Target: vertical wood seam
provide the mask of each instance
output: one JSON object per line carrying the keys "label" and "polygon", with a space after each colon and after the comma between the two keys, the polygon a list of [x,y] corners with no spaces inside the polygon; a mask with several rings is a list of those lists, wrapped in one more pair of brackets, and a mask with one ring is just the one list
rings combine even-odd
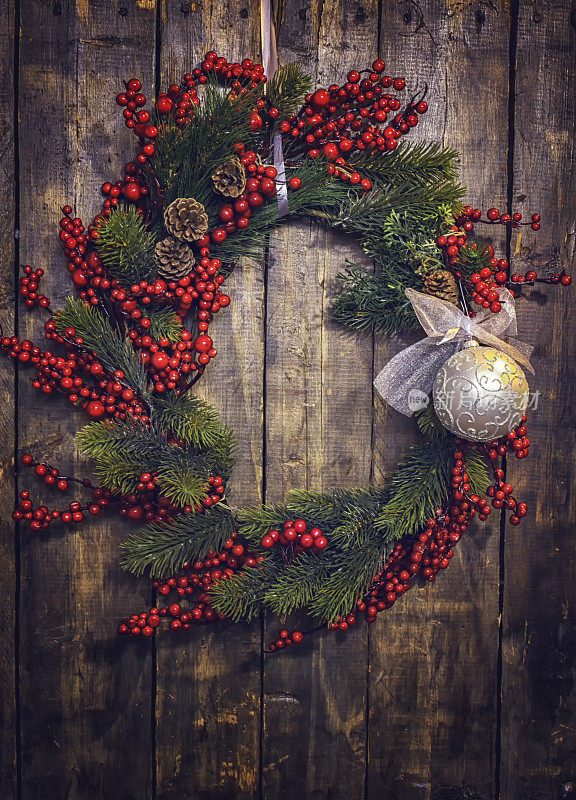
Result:
{"label": "vertical wood seam", "polygon": [[[501,792],[502,749],[503,673],[503,634],[506,567],[505,554],[505,540],[507,523],[505,507],[500,514],[499,570],[498,597],[499,618],[498,629],[498,648],[496,678],[497,682],[496,705],[495,765],[494,788],[494,799],[500,800]],[[512,216],[513,208],[514,174],[515,122],[516,88],[516,65],[518,41],[519,11],[519,0],[510,0],[509,68],[508,91],[508,130],[507,153],[507,212]],[[512,230],[509,226],[506,231],[506,259],[511,263],[511,252]],[[506,480],[507,458],[504,455],[502,466]]]}
{"label": "vertical wood seam", "polygon": [[[13,270],[14,292],[14,333],[18,336],[18,327],[19,295],[17,290],[19,271],[20,246],[19,241],[20,215],[19,134],[19,109],[20,21],[20,0],[15,0],[13,26],[14,33],[13,56],[13,116],[14,214],[14,253]],[[20,607],[21,573],[20,524],[15,520],[13,528],[14,552],[14,653],[15,759],[16,799],[21,800],[22,794],[22,741],[21,718],[20,673],[20,633],[21,611]],[[15,506],[18,498],[19,398],[19,363],[15,359],[13,370],[14,418],[14,496]]]}
{"label": "vertical wood seam", "polygon": [[[263,504],[267,502],[267,412],[268,408],[267,385],[268,351],[268,289],[269,267],[271,252],[271,243],[270,236],[268,236],[263,255],[263,292],[262,309],[263,317],[262,321],[263,339],[262,390],[262,462],[261,495]],[[259,737],[258,772],[258,800],[264,800],[264,773],[265,721],[265,674],[266,660],[264,651],[266,630],[265,613],[261,611],[260,618],[260,697],[259,720],[260,724]]]}

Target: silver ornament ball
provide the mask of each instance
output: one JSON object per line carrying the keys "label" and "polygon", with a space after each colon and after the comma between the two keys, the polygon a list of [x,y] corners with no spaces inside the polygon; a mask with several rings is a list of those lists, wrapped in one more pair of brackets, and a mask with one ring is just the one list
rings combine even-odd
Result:
{"label": "silver ornament ball", "polygon": [[485,442],[503,437],[517,426],[525,412],[529,402],[529,388],[523,370],[511,357],[491,347],[470,346],[449,358],[439,371],[434,383],[433,392],[434,408],[440,422],[450,431],[461,438],[471,441]]}

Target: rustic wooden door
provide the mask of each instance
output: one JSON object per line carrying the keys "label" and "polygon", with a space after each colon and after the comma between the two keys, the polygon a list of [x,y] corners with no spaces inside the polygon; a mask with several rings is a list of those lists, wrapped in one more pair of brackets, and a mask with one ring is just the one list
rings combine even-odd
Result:
{"label": "rustic wooden door", "polygon": [[[573,292],[533,293],[519,304],[520,335],[535,348],[539,406],[532,418],[533,457],[508,469],[529,503],[530,522],[519,529],[497,519],[465,536],[449,573],[431,587],[417,589],[370,630],[361,625],[343,641],[327,635],[279,658],[262,658],[267,626],[236,627],[136,643],[115,637],[117,618],[149,602],[149,584],[124,575],[117,564],[123,530],[115,520],[39,537],[13,527],[11,510],[22,481],[14,470],[14,455],[26,448],[74,471],[84,470],[73,454],[72,436],[79,423],[57,399],[45,405],[30,388],[28,376],[2,361],[0,563],[6,608],[0,619],[1,714],[0,797],[4,800],[177,800],[294,800],[554,800],[576,796],[565,783],[576,778],[576,502],[574,493],[576,336]],[[450,143],[462,152],[462,177],[473,204],[541,212],[543,230],[497,242],[511,253],[518,271],[559,260],[569,272],[574,253],[576,177],[574,168],[576,15],[568,0],[286,0],[277,12],[280,59],[300,61],[324,86],[380,56],[412,85],[428,83],[431,109],[417,135]],[[99,184],[119,171],[132,152],[132,141],[112,103],[125,78],[140,76],[149,95],[178,77],[212,48],[232,59],[260,53],[260,10],[258,0],[7,0],[0,5],[1,243],[0,313],[4,330],[41,338],[41,320],[14,301],[14,282],[21,263],[46,268],[46,289],[56,306],[67,293],[56,238],[59,208],[67,202],[87,216],[96,210]],[[293,226],[274,237],[270,263],[247,262],[230,278],[231,307],[213,328],[220,355],[201,390],[239,435],[240,451],[233,501],[237,505],[282,498],[287,488],[363,485],[384,480],[414,436],[413,428],[371,396],[372,376],[403,343],[344,332],[329,320],[333,282],[346,257],[361,258],[350,243],[308,222]]]}

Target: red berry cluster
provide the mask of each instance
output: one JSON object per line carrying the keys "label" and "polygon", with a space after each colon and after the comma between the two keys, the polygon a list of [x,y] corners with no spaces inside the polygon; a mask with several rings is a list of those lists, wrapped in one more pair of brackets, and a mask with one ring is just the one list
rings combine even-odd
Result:
{"label": "red berry cluster", "polygon": [[264,557],[253,554],[242,544],[238,541],[235,533],[225,544],[220,552],[210,551],[203,560],[184,564],[180,575],[161,581],[154,581],[153,586],[162,598],[174,592],[179,600],[186,598],[187,604],[185,608],[177,601],[166,607],[152,608],[146,613],[136,614],[123,620],[118,629],[119,634],[152,636],[161,623],[162,619],[167,621],[171,630],[187,630],[194,624],[215,622],[223,620],[224,616],[212,608],[208,591],[213,584],[232,576],[244,567],[253,567],[262,561]]}
{"label": "red berry cluster", "polygon": [[282,532],[274,529],[263,536],[261,540],[261,546],[265,549],[271,549],[277,544],[282,547],[290,547],[292,557],[296,556],[304,550],[309,550],[317,554],[321,553],[328,545],[328,540],[320,528],[316,527],[309,528],[305,520],[301,519],[284,521]]}
{"label": "red berry cluster", "polygon": [[[353,70],[348,73],[347,82],[341,86],[334,84],[327,89],[320,88],[307,97],[307,105],[297,114],[281,123],[280,129],[293,143],[314,158],[322,153],[326,159],[337,162],[356,150],[372,150],[383,152],[395,149],[401,136],[405,135],[419,123],[419,116],[429,109],[423,98],[411,100],[403,111],[399,111],[401,102],[386,90],[402,91],[407,86],[404,79],[382,75],[386,64],[378,59],[372,65],[372,70]],[[383,126],[391,112],[395,114],[389,125]],[[343,169],[341,177],[345,180],[350,178]],[[343,159],[339,166],[346,166]]]}
{"label": "red berry cluster", "polygon": [[42,351],[29,340],[19,341],[17,337],[3,338],[0,342],[0,347],[8,352],[11,357],[23,363],[29,363],[36,366],[36,378],[31,384],[46,395],[56,391],[62,391],[73,404],[79,404],[91,418],[98,419],[107,416],[122,420],[130,416],[145,423],[149,421],[145,407],[132,389],[126,385],[124,373],[120,370],[108,374],[93,353],[82,349],[82,340],[77,337],[74,329],[67,329],[62,336],[56,332],[54,320],[50,319],[46,324],[46,337],[66,346],[66,357],[56,355],[50,350]]}
{"label": "red berry cluster", "polygon": [[154,146],[150,143],[146,144],[145,139],[154,139],[158,134],[158,130],[155,126],[150,124],[150,113],[143,108],[146,103],[146,97],[142,92],[141,82],[134,78],[125,83],[126,91],[117,96],[116,101],[119,106],[124,108],[123,114],[126,126],[134,131],[135,135],[141,140],[142,148],[139,159],[141,163],[154,154]]}
{"label": "red berry cluster", "polygon": [[[496,286],[507,282],[507,276],[508,262],[504,259],[498,260],[492,257],[492,261],[498,261],[492,266],[497,270],[494,274],[490,267],[485,267],[481,269],[479,273],[472,274],[470,281],[473,287],[472,294],[472,298],[475,303],[489,310],[494,313],[498,313],[501,309],[500,296],[497,290]],[[489,250],[493,253],[493,249],[490,246]]]}
{"label": "red berry cluster", "polygon": [[219,212],[219,219],[221,224],[210,233],[210,238],[213,243],[220,244],[225,241],[228,236],[238,230],[243,230],[248,227],[253,211],[261,207],[265,201],[274,198],[277,193],[276,179],[278,174],[275,166],[258,163],[258,157],[256,153],[246,149],[241,143],[236,146],[236,151],[239,156],[248,176],[245,192],[233,201],[223,204]]}
{"label": "red berry cluster", "polygon": [[92,487],[90,481],[71,478],[60,475],[58,471],[46,464],[34,462],[31,455],[25,454],[22,460],[25,466],[34,466],[34,471],[37,476],[42,477],[47,485],[57,488],[61,491],[66,491],[71,481],[78,483],[92,490],[92,499],[90,503],[83,505],[77,501],[70,502],[68,509],[63,510],[55,509],[51,511],[44,504],[34,508],[29,491],[21,491],[20,496],[20,502],[12,515],[14,520],[19,521],[25,520],[29,522],[30,530],[36,532],[47,529],[54,522],[61,522],[67,524],[78,524],[85,519],[85,511],[93,516],[98,515],[103,507],[108,506],[112,501],[112,495],[107,489]]}
{"label": "red berry cluster", "polygon": [[570,286],[572,282],[572,277],[563,271],[557,274],[553,274],[549,277],[539,277],[535,270],[529,270],[523,275],[513,274],[510,278],[510,284],[516,289],[520,288],[524,285],[535,285],[536,283],[553,284],[559,284],[565,286]]}
{"label": "red berry cluster", "polygon": [[23,465],[34,469],[35,475],[43,479],[46,485],[64,492],[69,488],[70,481],[92,490],[92,501],[82,506],[78,501],[71,502],[68,511],[54,510],[50,512],[45,505],[34,510],[29,491],[21,492],[21,502],[12,515],[16,521],[26,520],[30,521],[30,530],[37,531],[47,528],[52,521],[61,521],[65,523],[78,523],[84,520],[86,511],[93,516],[99,514],[102,507],[109,506],[114,509],[122,516],[135,522],[158,523],[170,523],[177,514],[202,513],[222,500],[225,493],[224,481],[220,475],[210,476],[205,487],[206,495],[201,505],[179,507],[161,493],[156,473],[144,473],[140,476],[135,492],[123,495],[113,493],[104,487],[94,487],[90,480],[61,475],[57,469],[48,464],[35,461],[30,454],[24,454],[22,458]]}
{"label": "red berry cluster", "polygon": [[514,453],[518,459],[523,459],[527,457],[529,453],[530,440],[527,436],[527,418],[525,414],[518,425],[510,432],[499,439],[488,442],[485,448],[491,460],[494,461],[500,456],[504,456],[509,451]]}
{"label": "red berry cluster", "polygon": [[489,497],[493,498],[491,502],[494,508],[499,509],[505,507],[514,512],[509,519],[510,523],[515,526],[519,525],[521,520],[527,513],[527,507],[526,503],[517,501],[513,494],[513,486],[504,481],[504,471],[497,468],[494,472],[495,480],[494,484],[488,487],[486,491]]}
{"label": "red berry cluster", "polygon": [[50,307],[50,300],[38,291],[41,279],[44,274],[44,270],[40,268],[35,270],[29,265],[23,267],[24,276],[19,279],[19,294],[25,301],[27,307],[31,309],[37,306],[44,308]]}

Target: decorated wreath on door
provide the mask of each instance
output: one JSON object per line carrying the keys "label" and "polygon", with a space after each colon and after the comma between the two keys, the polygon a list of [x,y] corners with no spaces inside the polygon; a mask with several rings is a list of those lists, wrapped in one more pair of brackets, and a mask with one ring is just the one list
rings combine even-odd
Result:
{"label": "decorated wreath on door", "polygon": [[[310,621],[299,630],[281,630],[270,651],[296,644],[315,626],[347,631],[362,616],[371,623],[419,581],[432,581],[449,566],[456,545],[475,516],[485,521],[493,508],[507,512],[516,526],[528,511],[505,478],[500,460],[511,452],[521,459],[528,455],[527,427],[529,348],[508,338],[515,333],[514,297],[534,282],[569,285],[569,275],[511,274],[508,262],[472,237],[476,223],[538,229],[541,218],[465,206],[457,175],[457,153],[438,144],[410,144],[404,140],[427,110],[426,91],[402,101],[406,80],[386,74],[384,61],[376,60],[369,69],[349,72],[345,84],[312,90],[311,79],[293,64],[280,68],[270,80],[249,58],[234,64],[210,51],[200,66],[159,96],[149,112],[139,79],[130,79],[117,99],[127,125],[138,137],[139,150],[118,181],[104,183],[102,208],[87,228],[69,205],[63,209],[59,235],[75,292],[60,309],[47,311],[46,350],[27,340],[4,336],[1,350],[35,370],[34,387],[46,395],[61,392],[91,419],[75,436],[78,449],[92,460],[94,480],[70,478],[26,452],[21,459],[45,484],[66,494],[74,483],[83,495],[61,510],[35,503],[24,490],[13,516],[39,535],[56,524],[76,525],[104,513],[118,513],[135,526],[124,547],[123,565],[130,573],[151,575],[158,599],[156,607],[123,619],[118,632],[138,638],[152,636],[164,621],[172,631],[221,620],[250,621],[269,611],[281,617],[299,611]],[[374,263],[374,270],[343,264],[332,310],[334,320],[362,332],[392,335],[422,326],[428,336],[393,358],[376,380],[376,389],[397,411],[415,417],[419,438],[386,485],[318,493],[294,488],[282,504],[235,510],[227,499],[236,451],[234,433],[221,422],[218,412],[194,394],[194,387],[218,352],[209,330],[212,319],[230,305],[224,281],[242,257],[264,258],[272,231],[296,217],[306,217],[349,235]],[[42,270],[26,266],[18,288],[28,307],[49,310],[50,302],[41,292]]]}

